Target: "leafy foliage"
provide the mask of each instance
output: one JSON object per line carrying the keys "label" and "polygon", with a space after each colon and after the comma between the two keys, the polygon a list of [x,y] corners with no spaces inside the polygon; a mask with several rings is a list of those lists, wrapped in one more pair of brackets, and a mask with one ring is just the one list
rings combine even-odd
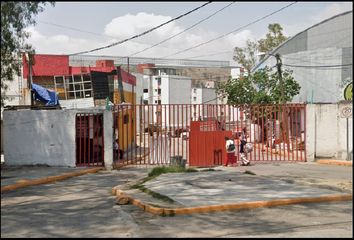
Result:
{"label": "leafy foliage", "polygon": [[287,40],[287,37],[283,35],[282,30],[284,29],[278,23],[268,24],[268,32],[265,38],[258,40],[258,42],[253,42],[249,40],[246,43],[246,47],[243,48],[237,47],[234,48],[234,55],[233,59],[237,62],[244,68],[245,68],[249,75],[251,73],[251,69],[254,67],[257,60],[257,52],[265,52],[265,53],[269,52],[278,46],[286,40]]}
{"label": "leafy foliage", "polygon": [[247,40],[246,45],[246,47],[244,48],[235,47],[234,51],[234,55],[233,59],[240,64],[247,70],[248,74],[250,74],[251,70],[255,64],[257,59],[256,60],[257,44],[249,40]]}
{"label": "leafy foliage", "polygon": [[[25,28],[36,23],[34,17],[36,15],[44,10],[43,6],[48,2],[40,1],[36,2],[10,1],[2,1],[1,4],[1,106],[4,106],[5,93],[7,86],[6,81],[12,81],[15,74],[20,75],[20,69],[21,65],[19,61],[21,52],[34,52],[31,46],[25,43],[26,39],[29,37],[29,33],[25,31]],[[49,3],[54,6],[54,1]]]}
{"label": "leafy foliage", "polygon": [[286,40],[287,40],[287,37],[283,35],[282,30],[284,29],[277,23],[273,23],[275,24],[269,24],[268,27],[268,33],[267,33],[265,38],[258,41],[258,50],[261,52],[268,52],[272,50],[278,46]]}
{"label": "leafy foliage", "polygon": [[[265,68],[257,71],[253,74],[247,76],[242,79],[230,79],[225,83],[218,84],[217,93],[228,97],[228,104],[242,105],[247,104],[269,104],[280,103],[281,97],[281,91],[279,82],[279,78],[277,72],[272,72],[270,68]],[[299,93],[301,87],[294,79],[292,76],[292,71],[288,70],[284,70],[282,73],[284,92],[284,97],[285,101],[291,101],[293,97]]]}

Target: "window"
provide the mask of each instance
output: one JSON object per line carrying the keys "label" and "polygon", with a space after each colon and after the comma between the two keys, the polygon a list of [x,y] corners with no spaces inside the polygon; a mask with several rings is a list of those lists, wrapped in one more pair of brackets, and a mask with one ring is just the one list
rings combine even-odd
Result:
{"label": "window", "polygon": [[193,101],[196,101],[198,99],[195,97],[193,97]]}
{"label": "window", "polygon": [[161,104],[161,100],[158,100],[157,103],[160,104]]}
{"label": "window", "polygon": [[156,78],[158,86],[159,85],[161,85],[161,77],[157,78]]}
{"label": "window", "polygon": [[90,97],[92,96],[92,86],[91,79],[89,75],[72,75],[68,76],[54,76],[54,79],[55,91],[57,91],[59,95],[59,98],[63,100],[74,99]]}
{"label": "window", "polygon": [[144,100],[144,105],[147,105],[148,104],[148,100]]}
{"label": "window", "polygon": [[193,93],[196,93],[196,90],[198,89],[194,88],[193,91]]}
{"label": "window", "polygon": [[144,94],[145,93],[148,93],[148,89],[143,89]]}
{"label": "window", "polygon": [[156,90],[158,91],[158,94],[161,94],[161,89]]}

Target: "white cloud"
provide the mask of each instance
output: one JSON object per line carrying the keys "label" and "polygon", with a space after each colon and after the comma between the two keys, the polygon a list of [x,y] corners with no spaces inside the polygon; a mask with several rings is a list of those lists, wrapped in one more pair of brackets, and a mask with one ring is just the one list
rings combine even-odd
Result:
{"label": "white cloud", "polygon": [[284,24],[283,27],[284,31],[283,31],[286,36],[293,36],[302,31],[314,25],[334,16],[344,12],[352,10],[352,5],[354,5],[350,2],[344,2],[340,3],[334,3],[329,5],[322,11],[312,16],[307,19],[300,19],[294,24]]}
{"label": "white cloud", "polygon": [[[60,35],[48,36],[35,30],[35,28],[29,28],[31,35],[29,41],[36,49],[37,53],[60,54],[67,54],[90,50],[107,45],[143,32],[147,30],[171,19],[171,17],[144,13],[139,13],[135,15],[129,14],[115,18],[105,26],[104,33],[112,38],[109,40],[99,40],[90,38],[78,37],[73,37],[61,34]],[[160,45],[133,57],[150,57],[157,58],[169,55],[181,50],[200,44],[223,34],[211,31],[198,26]],[[91,53],[89,54],[106,55],[127,56],[148,47],[182,31],[186,28],[177,24],[179,22],[172,22],[150,33],[143,36],[110,48]],[[173,58],[185,58],[213,53],[217,52],[232,51],[235,46],[244,46],[247,39],[254,39],[253,33],[249,30],[244,30],[238,33],[232,34],[210,43],[186,52],[170,57]],[[223,54],[210,57],[204,57],[204,59],[227,60],[232,60],[232,54]]]}
{"label": "white cloud", "polygon": [[[128,14],[120,17],[115,18],[108,24],[106,26],[104,31],[107,36],[111,36],[116,37],[122,39],[128,38],[136,34],[144,32],[148,30],[172,19],[171,17],[151,14],[141,12],[135,15]],[[158,29],[154,30],[153,34],[156,40],[161,40],[183,30],[177,26],[175,22],[171,22]]]}
{"label": "white cloud", "polygon": [[318,14],[314,15],[311,19],[314,23],[320,22],[331,17],[336,15],[353,9],[353,3],[351,2],[343,2],[341,3],[334,3],[326,7],[323,11]]}
{"label": "white cloud", "polygon": [[66,35],[61,35],[63,34],[58,35],[48,36],[44,35],[37,31],[32,27],[26,29],[30,34],[28,41],[35,49],[37,53],[44,54],[68,54],[86,50],[94,48],[103,44],[96,41],[86,39],[78,38],[73,38]]}

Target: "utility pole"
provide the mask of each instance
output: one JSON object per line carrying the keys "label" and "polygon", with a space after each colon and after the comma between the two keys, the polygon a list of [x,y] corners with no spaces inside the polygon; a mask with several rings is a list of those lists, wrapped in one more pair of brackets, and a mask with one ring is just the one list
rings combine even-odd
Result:
{"label": "utility pole", "polygon": [[280,88],[281,94],[280,99],[280,103],[283,104],[285,103],[284,94],[283,82],[282,75],[282,69],[281,71],[282,62],[280,56],[279,52],[278,54],[277,52],[275,55],[277,62],[277,68],[279,79]]}
{"label": "utility pole", "polygon": [[29,87],[28,85],[29,89],[30,101],[30,105],[32,108],[33,104],[33,100],[34,96],[32,95],[34,95],[32,89],[32,85],[33,81],[32,76],[32,57],[33,57],[31,53],[29,52],[27,53],[25,53],[26,59],[28,63],[29,77],[28,75],[29,79],[28,78],[29,82]]}
{"label": "utility pole", "polygon": [[282,134],[281,133],[282,140],[284,143],[284,139],[287,144],[287,148],[289,151],[289,143],[288,134],[287,129],[288,131],[287,122],[287,115],[285,111],[285,115],[283,109],[283,108],[285,104],[284,92],[284,88],[283,83],[281,65],[282,67],[282,63],[279,52],[278,54],[277,52],[275,55],[277,62],[277,69],[279,78],[280,92],[280,102],[281,106],[280,117],[279,121]]}

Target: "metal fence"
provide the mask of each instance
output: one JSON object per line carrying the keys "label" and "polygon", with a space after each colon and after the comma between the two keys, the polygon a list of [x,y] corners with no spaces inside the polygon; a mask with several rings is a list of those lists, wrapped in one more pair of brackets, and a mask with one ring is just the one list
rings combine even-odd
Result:
{"label": "metal fence", "polygon": [[84,113],[80,113],[76,115],[76,166],[104,166],[104,140],[103,121],[103,114]]}
{"label": "metal fence", "polygon": [[[114,148],[114,161],[116,165],[124,164],[146,164],[153,165],[188,164],[192,166],[211,166],[220,165],[225,162],[225,142],[224,137],[228,136],[234,139],[236,147],[236,155],[239,160],[240,138],[241,131],[245,126],[247,133],[247,142],[253,143],[253,151],[247,154],[247,158],[252,162],[273,162],[306,161],[305,137],[306,133],[306,113],[304,104],[268,105],[247,105],[193,104],[169,104],[147,105],[135,105],[126,104],[122,105],[115,105],[113,109],[115,139],[120,149]],[[196,162],[194,157],[204,155]],[[191,126],[197,126],[192,129]],[[119,150],[121,150],[121,158]]]}

